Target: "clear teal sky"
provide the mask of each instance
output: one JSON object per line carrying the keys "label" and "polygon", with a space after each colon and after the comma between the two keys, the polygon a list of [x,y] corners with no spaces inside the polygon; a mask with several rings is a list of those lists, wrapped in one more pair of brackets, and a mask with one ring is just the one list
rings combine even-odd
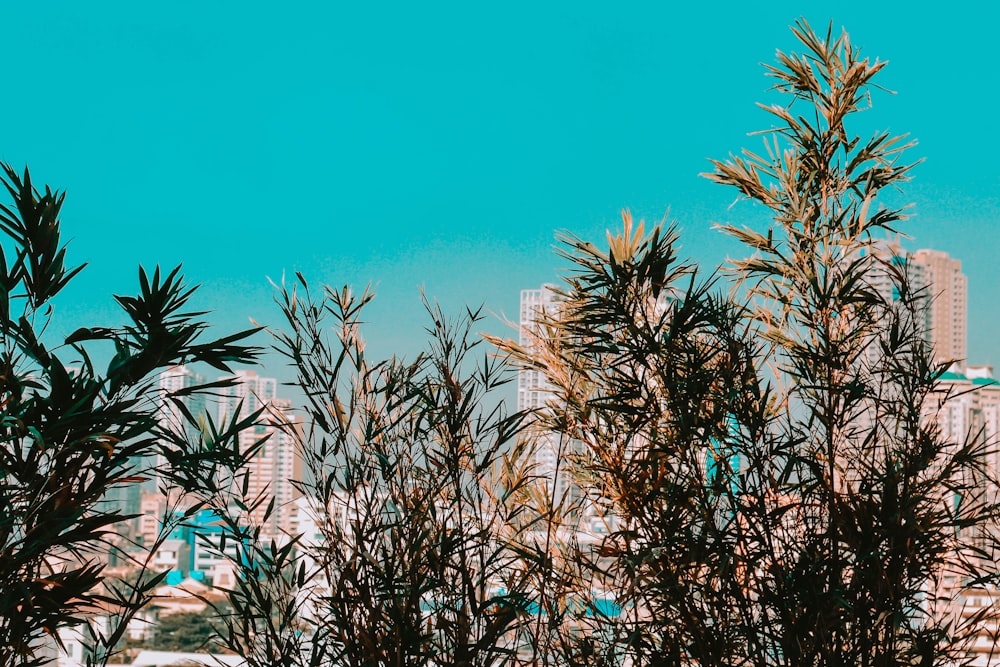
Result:
{"label": "clear teal sky", "polygon": [[830,16],[832,3],[737,2],[563,3],[176,2],[13,2],[3,8],[4,90],[0,107],[0,159],[31,168],[35,179],[69,191],[63,219],[74,259],[90,265],[58,303],[57,329],[119,321],[109,294],[135,290],[137,264],[184,264],[186,276],[204,286],[199,305],[217,310],[216,322],[228,329],[279,318],[267,280],[299,270],[316,283],[378,285],[369,334],[377,351],[414,352],[421,334],[420,286],[455,313],[467,302],[516,318],[519,289],[554,280],[560,263],[550,250],[557,229],[597,240],[626,206],[647,219],[660,219],[667,209],[682,227],[684,250],[711,268],[738,250],[710,228],[713,221],[753,221],[748,206],[729,208],[735,194],[699,178],[709,159],[761,144],[746,133],[771,126],[754,104],[768,95],[761,62],[773,62],[775,50],[796,47],[788,27],[800,14],[818,27],[834,19],[869,56],[891,61],[880,82],[898,95],[877,94],[864,122],[918,139],[912,158],[926,158],[901,197],[915,203],[911,248],[935,247],[962,259],[970,281],[970,354],[973,362],[1000,363],[997,257],[1000,253],[996,30],[1000,12],[993,3],[937,5],[925,11],[910,3],[849,2]]}

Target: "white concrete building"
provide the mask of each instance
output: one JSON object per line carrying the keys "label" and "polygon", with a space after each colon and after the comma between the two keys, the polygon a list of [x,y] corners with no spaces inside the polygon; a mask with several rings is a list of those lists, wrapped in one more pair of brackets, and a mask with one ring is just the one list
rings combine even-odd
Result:
{"label": "white concrete building", "polygon": [[[564,466],[565,459],[577,443],[553,433],[539,433],[535,455],[535,474],[546,484],[555,503],[573,492],[573,485]],[[519,344],[527,350],[538,350],[546,335],[544,327],[545,317],[557,314],[560,305],[560,298],[554,285],[545,284],[539,289],[521,290],[520,307]],[[547,381],[544,372],[533,370],[521,370],[518,374],[517,406],[519,410],[542,409],[553,399],[553,388]]]}
{"label": "white concrete building", "polygon": [[[191,571],[200,573],[216,587],[224,587],[217,580],[217,576],[221,573],[225,572],[227,581],[231,581],[233,573],[232,564],[240,558],[239,546],[235,539],[230,535],[223,546],[223,533],[219,532],[196,531],[191,548]],[[225,545],[224,553],[219,549]]]}
{"label": "white concrete building", "polygon": [[153,555],[151,566],[153,570],[159,572],[186,569],[186,564],[189,558],[188,550],[189,546],[186,541],[178,539],[167,539],[162,542],[160,546]]}
{"label": "white concrete building", "polygon": [[[559,302],[554,285],[546,284],[539,289],[527,289],[521,291],[520,304],[519,344],[526,349],[537,349],[537,341],[542,332],[540,321],[544,314],[554,314]],[[552,390],[541,371],[523,370],[518,373],[518,383],[517,408],[521,410],[543,407],[550,396]]]}

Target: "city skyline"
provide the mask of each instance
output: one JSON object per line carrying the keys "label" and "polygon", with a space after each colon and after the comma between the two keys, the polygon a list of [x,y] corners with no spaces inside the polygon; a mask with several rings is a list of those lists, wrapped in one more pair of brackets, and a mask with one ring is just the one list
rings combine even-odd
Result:
{"label": "city skyline", "polygon": [[[182,395],[178,400],[198,423],[192,425],[173,403],[165,404],[160,413],[161,427],[185,434],[193,443],[199,439],[198,426],[210,418],[219,428],[229,422],[246,420],[259,411],[257,423],[239,432],[240,450],[247,451],[258,446],[257,453],[248,459],[245,467],[246,487],[241,491],[239,480],[230,480],[233,495],[249,503],[241,519],[248,525],[259,528],[264,539],[286,539],[293,529],[294,500],[300,495],[293,484],[302,480],[301,455],[294,437],[286,431],[302,421],[291,401],[280,395],[278,381],[249,369],[220,377],[231,382],[208,396],[202,393]],[[120,529],[137,544],[129,544],[125,550],[149,547],[163,528],[164,515],[186,509],[188,500],[172,496],[173,491],[155,472],[167,464],[161,455],[148,460],[137,462],[137,468],[147,479],[142,483],[129,486],[112,497],[125,513],[135,515],[135,519]],[[164,569],[176,569],[184,573],[199,572],[211,580],[219,559],[199,542],[208,531],[222,532],[213,511],[204,508],[194,518],[175,527],[170,539],[159,549],[169,555],[160,558],[158,565]],[[169,368],[159,374],[159,387],[162,392],[174,393],[202,385],[206,378],[183,365]]]}
{"label": "city skyline", "polygon": [[[646,221],[660,220],[668,209],[681,227],[682,250],[709,272],[739,250],[711,227],[716,221],[762,226],[761,213],[699,176],[713,159],[763,147],[761,138],[747,135],[771,125],[756,103],[770,100],[763,64],[773,62],[775,49],[796,48],[788,26],[801,15],[818,27],[846,28],[867,56],[890,61],[876,82],[897,95],[875,90],[861,132],[907,133],[919,142],[906,159],[925,159],[898,197],[916,216],[901,228],[918,244],[961,257],[970,280],[970,357],[1000,363],[990,332],[1000,324],[991,296],[1000,286],[989,254],[1000,242],[997,170],[991,158],[1000,139],[974,129],[987,126],[995,102],[989,32],[1000,9],[981,7],[974,22],[958,11],[934,16],[857,2],[837,7],[785,2],[719,11],[709,6],[666,7],[649,3],[611,12],[596,5],[511,6],[501,13],[457,7],[330,7],[317,3],[297,14],[250,2],[239,13],[182,3],[169,10],[112,3],[94,7],[57,2],[11,9],[8,48],[24,59],[37,79],[54,81],[54,104],[7,104],[0,116],[11,131],[1,157],[68,194],[64,215],[70,263],[91,263],[58,302],[52,335],[66,335],[82,322],[114,323],[120,318],[110,295],[135,290],[137,264],[172,266],[183,261],[188,279],[204,286],[196,305],[213,310],[220,329],[244,328],[250,317],[264,325],[280,324],[268,282],[301,271],[313,284],[377,285],[366,332],[377,354],[414,353],[422,341],[421,285],[450,312],[481,303],[499,316],[486,325],[495,333],[511,335],[500,317],[516,318],[518,289],[557,280],[561,262],[550,250],[559,229],[597,242],[626,206]],[[283,364],[272,357],[265,372],[287,380]]]}
{"label": "city skyline", "polygon": [[[869,249],[878,259],[878,263],[870,267],[866,280],[887,303],[898,300],[900,277],[887,267],[903,269],[911,290],[922,298],[917,321],[935,362],[951,364],[939,379],[938,389],[924,407],[925,417],[936,424],[944,437],[953,442],[960,442],[971,434],[982,433],[987,442],[995,442],[1000,435],[1000,386],[994,376],[994,366],[968,357],[968,281],[962,270],[962,260],[937,249],[925,248],[910,251],[902,247],[898,237],[872,239]],[[551,333],[542,326],[549,318],[558,322],[562,301],[561,286],[545,283],[539,287],[520,290],[518,345],[544,359],[545,340]],[[539,478],[554,486],[556,498],[565,495],[572,487],[567,470],[560,470],[560,459],[573,445],[546,432],[540,436],[533,456]],[[558,391],[547,380],[546,371],[540,368],[520,368],[517,372],[516,409],[527,411],[545,411],[559,405]],[[991,451],[985,458],[991,470],[1000,471],[1000,454]],[[869,345],[868,360],[873,363],[880,353],[877,345]]]}
{"label": "city skyline", "polygon": [[759,6],[576,3],[481,5],[196,4],[142,5],[115,0],[93,7],[58,0],[10,8],[6,45],[19,76],[0,115],[9,130],[0,159],[9,202],[0,209],[6,282],[5,462],[4,662],[163,664],[157,649],[234,652],[246,660],[324,663],[820,663],[996,662],[1000,591],[1000,392],[993,248],[1000,244],[1000,137],[990,131],[996,100],[992,28],[1000,7],[933,14],[851,1],[837,7],[781,0]]}

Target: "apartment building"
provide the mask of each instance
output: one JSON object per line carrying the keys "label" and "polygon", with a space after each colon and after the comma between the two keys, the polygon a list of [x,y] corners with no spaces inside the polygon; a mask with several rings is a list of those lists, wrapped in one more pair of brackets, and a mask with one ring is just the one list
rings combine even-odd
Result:
{"label": "apartment building", "polygon": [[[563,459],[577,443],[550,432],[537,433],[535,457],[535,473],[548,489],[547,493],[557,504],[559,499],[573,493],[574,487],[563,464]],[[539,351],[546,337],[545,324],[546,317],[556,315],[560,306],[560,297],[554,285],[544,284],[539,288],[521,290],[520,306],[519,344],[527,350]],[[518,373],[517,406],[519,410],[544,409],[553,397],[553,387],[548,383],[543,371],[524,369]]]}
{"label": "apartment building", "polygon": [[961,261],[950,257],[946,252],[929,249],[920,249],[910,255],[910,262],[920,270],[925,277],[929,302],[927,308],[927,327],[935,358],[939,361],[954,361],[963,364],[968,360],[967,342],[968,338],[968,290],[967,279],[962,270]]}
{"label": "apartment building", "polygon": [[[293,482],[302,478],[302,465],[294,433],[301,428],[301,418],[292,411],[290,401],[277,397],[277,379],[258,376],[254,371],[239,371],[230,378],[234,383],[225,389],[218,404],[218,417],[220,424],[234,418],[245,419],[258,410],[263,410],[261,417],[255,425],[242,431],[239,436],[241,450],[256,448],[256,454],[248,461],[246,485],[247,497],[251,502],[246,519],[251,525],[260,526],[264,537],[279,538],[291,528],[293,502],[297,494]],[[272,498],[274,502],[273,511],[268,515],[268,508]],[[236,480],[236,484],[242,485],[242,480]]]}

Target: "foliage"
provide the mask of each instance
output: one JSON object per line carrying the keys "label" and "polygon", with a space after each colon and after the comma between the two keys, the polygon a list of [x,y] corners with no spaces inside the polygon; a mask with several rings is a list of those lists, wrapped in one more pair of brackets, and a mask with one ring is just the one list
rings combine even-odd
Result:
{"label": "foliage", "polygon": [[508,501],[528,480],[516,466],[517,450],[505,452],[523,417],[508,413],[495,391],[508,381],[502,363],[478,353],[470,328],[482,317],[474,310],[458,321],[449,321],[438,307],[426,304],[432,321],[429,350],[412,361],[394,359],[374,363],[366,355],[359,319],[372,294],[326,288],[315,298],[301,275],[293,288],[281,287],[278,298],[290,330],[274,332],[278,350],[291,360],[307,398],[305,430],[287,424],[298,443],[308,472],[299,485],[304,496],[303,515],[310,531],[283,545],[256,545],[251,538],[238,564],[242,576],[231,597],[235,613],[225,617],[224,643],[253,665],[492,665],[512,659],[517,631],[524,621],[524,574],[512,566],[518,559],[507,547],[521,508]]}
{"label": "foliage", "polygon": [[[562,514],[583,517],[612,529],[605,538],[569,542],[563,558],[576,573],[552,606],[566,611],[555,642],[538,637],[544,664],[620,664],[626,657],[633,664],[669,664],[687,661],[715,664],[727,661],[742,640],[736,631],[740,610],[730,604],[734,596],[732,515],[733,453],[724,450],[734,411],[760,406],[753,350],[743,332],[739,310],[711,291],[713,281],[699,282],[693,266],[677,258],[677,232],[657,226],[648,234],[625,213],[623,232],[610,238],[607,252],[573,237],[564,238],[564,254],[573,267],[558,295],[558,310],[541,314],[541,333],[524,346],[508,342],[504,345],[525,366],[542,371],[551,390],[549,406],[538,414],[539,427],[576,443],[569,465],[579,491],[576,504]],[[601,597],[614,600],[615,616],[598,602]]]}
{"label": "foliage", "polygon": [[202,613],[186,612],[178,612],[160,617],[156,624],[154,638],[151,644],[156,650],[186,652],[213,652],[214,626],[215,615],[214,610],[208,609]]}
{"label": "foliage", "polygon": [[[566,444],[567,465],[578,488],[578,504],[559,512],[560,527],[571,525],[565,517],[597,515],[613,530],[596,543],[563,538],[562,566],[547,575],[569,583],[558,587],[535,642],[543,664],[631,664],[874,665],[949,664],[960,657],[979,617],[964,625],[955,617],[954,596],[964,586],[987,582],[998,510],[983,490],[990,484],[982,435],[972,432],[963,442],[947,442],[935,427],[932,396],[948,363],[935,363],[921,326],[927,296],[913,285],[904,262],[875,239],[905,219],[902,210],[879,206],[876,195],[904,181],[911,165],[899,162],[905,143],[882,132],[867,142],[849,133],[847,122],[867,101],[867,88],[883,64],[862,60],[845,35],[818,36],[802,21],[793,29],[806,54],[779,56],[779,65],[767,70],[793,102],[765,108],[781,123],[768,137],[766,158],[750,153],[715,164],[712,180],[731,186],[769,211],[773,222],[764,233],[729,225],[722,229],[747,245],[752,256],[731,266],[747,307],[736,307],[696,280],[694,269],[676,258],[676,234],[657,225],[648,235],[626,215],[623,233],[608,236],[608,251],[567,236],[564,255],[572,264],[554,312],[540,314],[541,331],[529,345],[503,344],[526,369],[541,370],[551,391],[549,405],[537,415],[538,426]],[[597,591],[614,591],[620,614],[601,613],[594,600]],[[556,517],[551,502],[537,513]]]}
{"label": "foliage", "polygon": [[[130,322],[118,328],[80,328],[59,345],[51,348],[42,336],[54,316],[53,299],[83,267],[69,267],[60,234],[59,214],[65,195],[54,190],[36,190],[26,169],[22,176],[4,164],[2,181],[13,203],[0,206],[0,229],[8,240],[0,249],[0,437],[4,441],[0,451],[0,663],[29,665],[43,663],[42,646],[57,641],[59,629],[85,624],[89,615],[101,609],[114,611],[119,621],[104,634],[94,631],[99,650],[91,659],[101,662],[120,638],[128,618],[147,601],[157,578],[148,576],[132,586],[101,588],[103,566],[101,552],[110,549],[114,525],[128,518],[106,501],[111,490],[142,482],[137,465],[156,453],[156,417],[161,399],[154,390],[154,374],[173,364],[202,361],[219,368],[254,360],[256,351],[239,343],[253,331],[207,341],[200,313],[183,311],[194,289],[185,287],[177,268],[164,276],[158,268],[151,275],[139,268],[140,294],[115,297]],[[93,340],[113,344],[115,353],[105,372],[96,371],[87,347]]]}
{"label": "foliage", "polygon": [[[265,410],[217,423],[186,411],[181,395],[166,397],[188,423],[180,428],[156,427],[148,374],[182,360],[201,360],[221,368],[253,357],[237,335],[202,344],[199,313],[179,314],[190,294],[176,276],[140,273],[141,295],[117,298],[134,324],[118,329],[81,329],[66,341],[82,365],[69,373],[36,334],[51,312],[46,303],[79,269],[66,269],[55,222],[62,195],[36,192],[8,168],[6,182],[17,206],[1,209],[0,224],[19,249],[11,269],[0,255],[4,435],[0,575],[0,652],[29,661],[40,636],[77,623],[97,603],[135,613],[157,580],[147,576],[110,595],[92,593],[102,574],[92,554],[119,515],[98,505],[109,488],[133,482],[132,463],[159,439],[164,479],[190,497],[189,513],[208,507],[222,519],[220,555],[235,550],[236,583],[218,613],[218,641],[254,666],[292,665],[945,665],[958,661],[980,618],[959,619],[952,602],[963,587],[990,583],[998,509],[981,433],[949,443],[935,426],[934,397],[948,363],[935,360],[922,328],[927,296],[910,278],[905,262],[878,238],[904,222],[904,210],[880,204],[881,191],[906,181],[905,140],[882,132],[865,141],[848,130],[883,64],[863,59],[845,35],[818,35],[802,20],[792,30],[805,49],[766,69],[789,104],[763,107],[778,124],[766,134],[766,151],[714,162],[711,180],[734,188],[770,215],[766,231],[723,225],[751,254],[727,268],[738,284],[728,295],[679,256],[676,229],[633,222],[629,213],[604,249],[565,234],[561,253],[570,265],[553,310],[539,314],[526,344],[493,339],[502,356],[486,354],[472,333],[481,311],[451,319],[429,302],[429,349],[414,359],[370,360],[360,328],[371,293],[324,287],[317,296],[302,276],[277,291],[288,330],[274,330],[275,348],[289,360],[307,400],[303,421]],[[239,434],[270,421],[295,439],[308,472],[298,483],[300,533],[271,541],[246,520],[256,509],[276,510],[266,493],[251,494],[247,464],[265,442],[244,443]],[[533,412],[509,412],[497,393],[508,380],[507,360],[544,374],[548,405]],[[117,352],[104,376],[95,375],[83,342],[112,341]],[[553,481],[534,468],[535,456],[549,446],[560,454]]]}
{"label": "foliage", "polygon": [[[765,107],[779,123],[771,133],[767,158],[751,154],[714,164],[713,180],[732,187],[769,210],[774,223],[763,233],[727,225],[723,230],[745,243],[754,255],[733,265],[757,303],[751,315],[760,337],[770,345],[763,360],[774,363],[780,385],[773,399],[773,444],[758,452],[767,456],[752,466],[737,512],[746,516],[743,542],[755,609],[753,637],[770,663],[875,665],[944,664],[955,658],[971,629],[952,622],[951,595],[965,583],[982,581],[983,540],[996,534],[997,507],[984,496],[986,442],[975,432],[961,442],[946,442],[934,423],[931,395],[951,360],[936,364],[921,324],[928,296],[914,285],[902,260],[874,239],[905,219],[903,210],[878,205],[879,192],[904,182],[912,165],[902,161],[905,139],[880,132],[867,141],[851,133],[846,123],[866,106],[869,85],[885,64],[862,59],[845,34],[820,36],[802,21],[792,30],[805,48],[804,55],[779,55],[779,66],[767,68],[777,90],[790,96],[789,105]],[[754,442],[738,439],[737,447],[753,451]]]}

